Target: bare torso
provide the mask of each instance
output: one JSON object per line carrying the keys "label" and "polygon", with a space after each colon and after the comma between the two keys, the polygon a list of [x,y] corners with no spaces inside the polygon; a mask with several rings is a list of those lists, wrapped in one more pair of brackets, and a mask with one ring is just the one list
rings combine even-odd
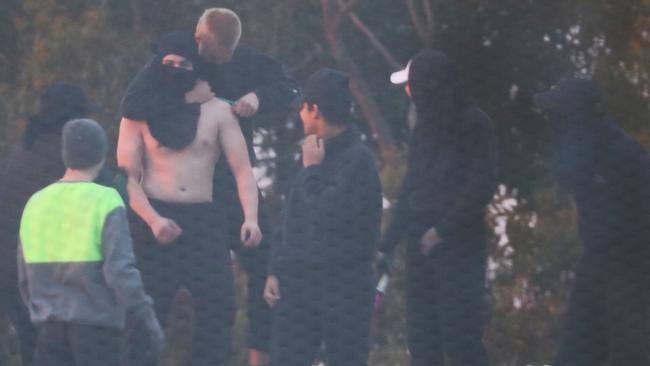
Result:
{"label": "bare torso", "polygon": [[181,150],[172,150],[161,145],[151,134],[147,125],[143,124],[142,136],[144,144],[142,157],[142,178],[141,185],[146,195],[151,198],[172,202],[196,203],[201,202],[211,202],[213,193],[213,178],[215,166],[221,154],[221,147],[219,143],[219,121],[232,113],[230,107],[226,102],[216,99],[212,99],[202,105],[195,140],[189,145]]}

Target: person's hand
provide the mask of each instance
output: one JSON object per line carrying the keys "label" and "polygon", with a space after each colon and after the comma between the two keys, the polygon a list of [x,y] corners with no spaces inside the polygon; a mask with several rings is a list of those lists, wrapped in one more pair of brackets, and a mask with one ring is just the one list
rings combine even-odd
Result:
{"label": "person's hand", "polygon": [[150,227],[154,236],[159,243],[163,245],[167,245],[171,243],[175,240],[182,234],[182,230],[178,224],[172,220],[164,217],[159,216],[151,223]]}
{"label": "person's hand", "polygon": [[426,256],[428,256],[432,249],[441,243],[441,239],[438,234],[436,228],[432,227],[424,233],[422,237],[420,243],[421,247],[421,253]]}
{"label": "person's hand", "polygon": [[310,135],[306,137],[306,138],[302,146],[302,150],[303,166],[308,167],[312,165],[317,165],[321,164],[324,159],[325,155],[325,150],[323,141],[315,135]]}
{"label": "person's hand", "polygon": [[262,234],[257,222],[251,221],[245,221],[241,227],[241,231],[240,238],[245,247],[253,247],[259,245],[262,239]]}
{"label": "person's hand", "polygon": [[376,258],[376,262],[377,270],[381,276],[383,274],[391,275],[393,267],[393,256],[389,254],[379,251],[381,252],[377,252]]}
{"label": "person's hand", "polygon": [[254,93],[252,92],[245,95],[235,102],[232,108],[234,114],[240,117],[246,118],[251,117],[256,114],[259,108],[259,97]]}
{"label": "person's hand", "polygon": [[273,275],[269,275],[267,279],[264,291],[264,296],[263,294],[265,300],[269,306],[274,307],[278,300],[280,299],[279,282],[277,277]]}
{"label": "person's hand", "polygon": [[197,81],[193,89],[186,93],[185,98],[186,102],[191,104],[194,103],[204,103],[214,98],[215,95],[210,86],[208,82],[203,80],[197,80]]}

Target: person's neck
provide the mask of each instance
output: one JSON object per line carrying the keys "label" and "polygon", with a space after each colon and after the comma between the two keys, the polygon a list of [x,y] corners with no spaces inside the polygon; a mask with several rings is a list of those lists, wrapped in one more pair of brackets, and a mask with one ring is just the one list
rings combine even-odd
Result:
{"label": "person's neck", "polygon": [[63,177],[59,181],[68,182],[92,182],[96,178],[98,173],[94,170],[83,170],[71,169],[67,168]]}
{"label": "person's neck", "polygon": [[325,124],[323,124],[317,136],[324,140],[328,140],[337,136],[347,130],[347,127]]}

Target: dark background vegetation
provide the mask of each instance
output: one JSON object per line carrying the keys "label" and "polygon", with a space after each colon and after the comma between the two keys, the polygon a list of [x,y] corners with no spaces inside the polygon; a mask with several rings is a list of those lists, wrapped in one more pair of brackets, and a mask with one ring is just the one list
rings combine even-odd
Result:
{"label": "dark background vegetation", "polygon": [[[393,200],[403,172],[408,102],[402,90],[389,84],[388,75],[426,45],[443,49],[458,63],[472,97],[493,119],[498,133],[501,160],[500,179],[502,185],[491,206],[488,220],[495,232],[490,243],[488,285],[491,314],[485,336],[494,365],[541,365],[549,363],[557,344],[575,260],[581,249],[576,233],[574,208],[569,200],[556,190],[549,176],[544,121],[531,107],[531,94],[549,87],[562,76],[583,75],[595,78],[604,91],[609,112],[638,140],[650,148],[649,97],[650,0],[274,0],[219,1],[197,0],[2,0],[0,7],[0,158],[21,135],[27,117],[36,110],[40,93],[55,80],[77,80],[105,109],[97,116],[115,142],[118,120],[118,103],[129,80],[150,57],[149,43],[168,30],[191,30],[204,8],[219,6],[230,7],[239,13],[244,23],[243,42],[280,59],[300,82],[323,65],[348,71],[352,81],[358,122],[377,152],[387,200]],[[261,183],[275,213],[280,206],[282,188],[296,152],[302,129],[295,119],[278,118],[267,120],[257,140],[263,156],[260,173],[266,177]],[[406,365],[402,264],[401,260],[389,290],[381,322],[381,333],[373,340],[372,365]],[[11,328],[0,319],[0,365],[18,365]],[[236,343],[238,365],[244,354],[242,331],[246,317],[240,313]],[[182,364],[183,336],[171,338],[178,351],[168,357],[168,364]],[[188,330],[181,320],[171,332],[177,335]]]}

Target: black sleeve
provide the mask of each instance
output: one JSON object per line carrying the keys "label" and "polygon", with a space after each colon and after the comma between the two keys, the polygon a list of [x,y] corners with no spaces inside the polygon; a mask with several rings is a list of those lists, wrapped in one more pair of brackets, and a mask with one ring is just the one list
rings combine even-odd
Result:
{"label": "black sleeve", "polygon": [[475,116],[474,120],[468,122],[461,136],[463,140],[459,142],[461,148],[460,152],[464,158],[461,169],[465,169],[464,180],[458,183],[454,196],[453,205],[443,212],[444,216],[440,218],[435,227],[442,239],[455,232],[462,229],[466,216],[483,209],[490,200],[496,188],[497,163],[495,138],[491,123],[487,116]]}
{"label": "black sleeve", "polygon": [[285,197],[283,201],[281,211],[278,216],[282,218],[281,224],[272,231],[272,244],[270,250],[268,264],[268,275],[277,275],[278,269],[282,268],[282,263],[285,259],[287,254],[287,249],[285,245],[285,230],[288,211],[292,197],[292,188],[299,183],[299,179],[302,172],[302,161],[298,162],[294,162],[290,170],[291,174],[288,180],[288,187],[279,189]]}
{"label": "black sleeve", "polygon": [[254,52],[249,56],[251,59],[249,72],[256,78],[256,85],[253,91],[258,97],[260,102],[259,113],[267,113],[288,111],[292,102],[298,95],[298,86],[295,80],[289,76],[282,64],[268,56],[259,52]]}
{"label": "black sleeve", "polygon": [[[599,171],[610,184],[611,188],[627,208],[629,218],[639,220],[637,227],[648,227],[650,223],[650,159],[646,150],[636,141],[613,122],[610,121],[604,129],[601,146],[604,146],[599,150],[598,165]],[[632,212],[633,208],[640,211]]]}
{"label": "black sleeve", "polygon": [[410,181],[409,174],[407,173],[398,195],[396,205],[391,214],[391,220],[384,234],[379,246],[379,251],[392,256],[395,248],[403,237],[411,220],[411,211],[408,203],[408,199],[410,188]]}

